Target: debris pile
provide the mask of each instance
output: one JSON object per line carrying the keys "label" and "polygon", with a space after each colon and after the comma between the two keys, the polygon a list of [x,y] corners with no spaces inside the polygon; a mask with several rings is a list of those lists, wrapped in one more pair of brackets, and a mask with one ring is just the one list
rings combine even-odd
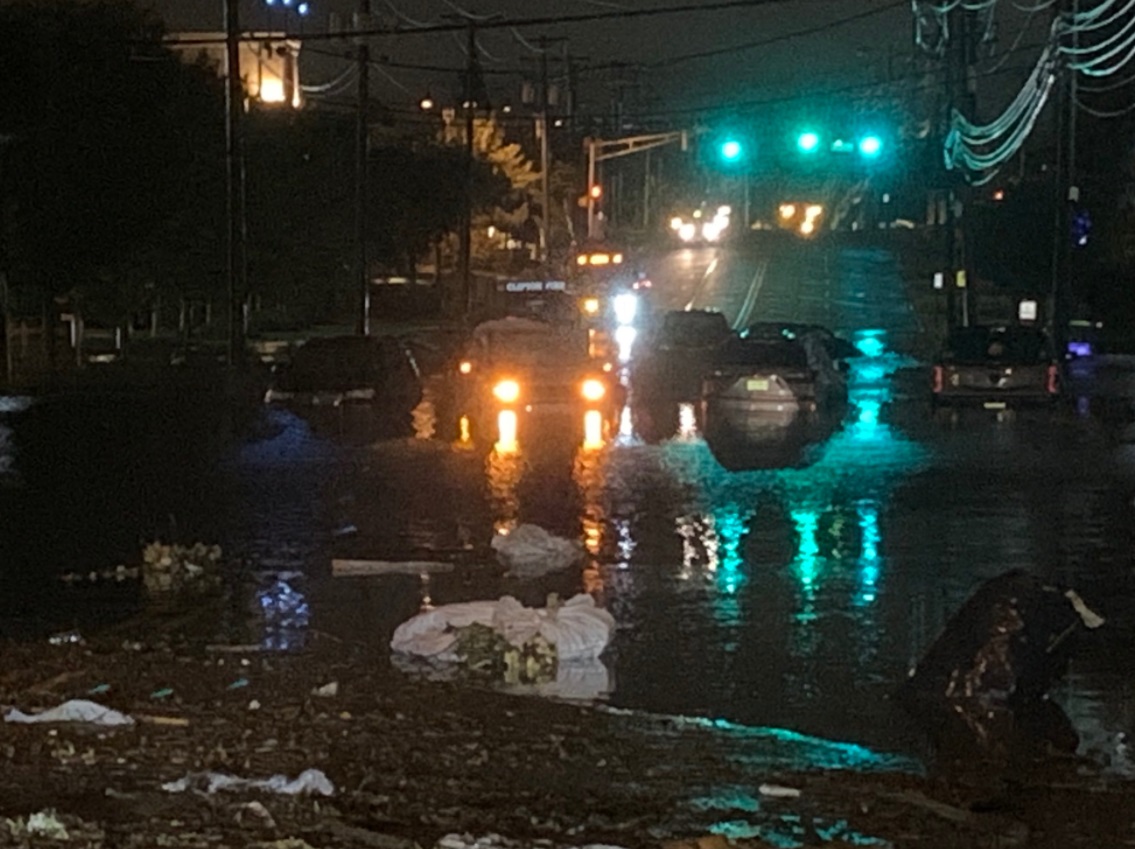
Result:
{"label": "debris pile", "polygon": [[210,546],[200,543],[187,547],[179,545],[164,545],[156,540],[144,549],[141,573],[145,589],[152,596],[187,593],[196,594],[206,594],[218,588],[220,584],[221,547],[216,545]]}

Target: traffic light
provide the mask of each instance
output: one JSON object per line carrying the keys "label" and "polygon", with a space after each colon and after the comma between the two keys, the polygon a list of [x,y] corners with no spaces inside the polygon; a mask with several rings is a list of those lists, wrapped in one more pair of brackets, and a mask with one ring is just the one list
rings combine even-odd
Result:
{"label": "traffic light", "polygon": [[797,146],[800,151],[806,153],[811,153],[818,150],[820,143],[820,137],[816,132],[809,130],[800,133],[797,138]]}
{"label": "traffic light", "polygon": [[858,148],[861,155],[865,157],[872,158],[876,157],[882,152],[883,146],[882,139],[876,135],[870,134],[861,138],[858,144]]}
{"label": "traffic light", "polygon": [[740,160],[744,153],[744,148],[741,142],[734,138],[728,138],[720,143],[719,151],[721,158],[727,162],[736,162]]}

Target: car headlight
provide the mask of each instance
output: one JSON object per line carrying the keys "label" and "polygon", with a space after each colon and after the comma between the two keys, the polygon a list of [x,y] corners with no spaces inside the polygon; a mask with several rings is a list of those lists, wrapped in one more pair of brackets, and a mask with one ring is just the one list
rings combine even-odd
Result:
{"label": "car headlight", "polygon": [[583,308],[585,312],[591,315],[597,314],[599,312],[600,304],[598,298],[586,298],[583,302]]}
{"label": "car headlight", "polygon": [[626,293],[616,295],[613,305],[617,322],[621,325],[628,325],[633,323],[637,314],[638,300],[634,294]]}
{"label": "car headlight", "polygon": [[599,380],[591,378],[584,381],[581,388],[582,396],[589,401],[598,401],[602,399],[606,392],[606,388],[603,383]]}
{"label": "car headlight", "polygon": [[509,403],[515,402],[519,397],[520,391],[519,385],[515,380],[507,379],[498,382],[493,388],[493,394],[500,402]]}
{"label": "car headlight", "polygon": [[678,231],[679,238],[683,241],[689,242],[695,238],[697,231],[696,225],[687,222],[682,224]]}
{"label": "car headlight", "polygon": [[471,373],[472,369],[472,362],[467,360],[463,361],[459,364],[459,372],[466,375]]}

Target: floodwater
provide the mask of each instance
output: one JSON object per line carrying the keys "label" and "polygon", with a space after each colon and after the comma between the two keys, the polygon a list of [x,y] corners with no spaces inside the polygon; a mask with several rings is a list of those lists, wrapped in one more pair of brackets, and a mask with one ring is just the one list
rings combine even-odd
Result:
{"label": "floodwater", "polygon": [[[251,572],[302,572],[288,584],[265,583],[260,602],[280,614],[263,638],[279,649],[301,644],[310,628],[383,648],[394,627],[426,603],[440,604],[514,593],[527,603],[541,603],[546,592],[590,591],[617,619],[618,630],[598,675],[583,676],[583,686],[616,708],[690,716],[794,733],[917,757],[923,743],[889,697],[947,618],[982,580],[1017,567],[1075,587],[1109,624],[1091,635],[1056,695],[1085,739],[1084,748],[1122,772],[1130,768],[1121,740],[1135,721],[1130,669],[1135,668],[1135,574],[1132,569],[1135,454],[1086,409],[933,418],[926,403],[926,368],[893,349],[886,329],[865,327],[849,333],[863,354],[851,362],[848,410],[838,428],[796,467],[727,471],[715,458],[690,415],[678,415],[679,431],[660,444],[644,444],[627,417],[619,434],[603,447],[563,451],[523,443],[486,454],[428,439],[429,403],[420,412],[418,437],[372,440],[366,411],[328,411],[320,421],[273,409],[261,434],[206,464],[181,444],[177,421],[163,421],[170,438],[140,443],[134,429],[147,410],[72,410],[76,418],[50,433],[60,416],[35,419],[35,438],[20,431],[34,402],[7,398],[0,410],[0,552],[6,632],[39,633],[105,618],[129,593],[56,582],[58,574],[105,569],[131,558],[153,536],[219,543]],[[584,571],[525,586],[469,568],[430,577],[332,578],[332,557],[398,560],[487,543],[493,532],[528,521],[583,542],[589,555]]]}

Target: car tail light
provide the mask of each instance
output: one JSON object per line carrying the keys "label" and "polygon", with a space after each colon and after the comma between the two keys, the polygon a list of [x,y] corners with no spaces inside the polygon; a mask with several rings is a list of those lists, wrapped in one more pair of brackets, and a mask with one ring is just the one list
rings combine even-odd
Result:
{"label": "car tail light", "polygon": [[942,366],[936,366],[933,367],[932,374],[932,392],[939,393],[942,391],[944,383],[944,370]]}
{"label": "car tail light", "polygon": [[1058,367],[1054,364],[1050,364],[1047,371],[1046,391],[1050,394],[1057,394],[1059,390],[1059,372]]}

